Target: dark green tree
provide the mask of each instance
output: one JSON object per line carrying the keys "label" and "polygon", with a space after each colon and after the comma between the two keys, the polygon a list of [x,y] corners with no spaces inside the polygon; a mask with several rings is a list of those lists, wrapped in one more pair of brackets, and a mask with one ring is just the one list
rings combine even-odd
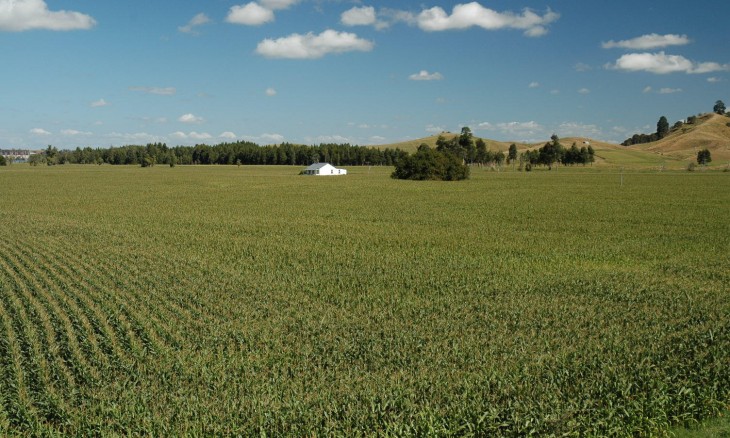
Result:
{"label": "dark green tree", "polygon": [[476,142],[476,155],[475,160],[481,164],[483,164],[489,161],[489,151],[487,150],[487,146],[483,139],[479,138]]}
{"label": "dark green tree", "polygon": [[713,112],[718,113],[716,114],[722,115],[725,113],[726,109],[725,105],[722,100],[717,100],[713,108]]}
{"label": "dark green tree", "polygon": [[466,126],[463,126],[458,141],[458,145],[462,148],[463,152],[463,157],[465,161],[470,162],[475,161],[476,155],[476,150],[472,132],[470,128]]}
{"label": "dark green tree", "polygon": [[667,119],[665,116],[661,116],[657,124],[657,133],[658,139],[661,139],[665,137],[669,132],[669,124]]}
{"label": "dark green tree", "polygon": [[447,151],[442,151],[431,149],[427,144],[421,144],[415,154],[408,156],[401,157],[396,163],[395,170],[391,176],[396,179],[423,180],[438,180],[453,181],[466,179],[469,175],[469,167],[463,163],[463,158]]}
{"label": "dark green tree", "polygon": [[0,156],[0,166],[7,166],[8,164],[8,163],[5,157],[1,155]]}
{"label": "dark green tree", "polygon": [[518,155],[517,147],[514,143],[510,145],[508,152],[508,158],[507,156],[508,163],[512,163],[517,159]]}
{"label": "dark green tree", "polygon": [[697,163],[701,165],[705,165],[711,162],[712,160],[710,151],[706,148],[702,150],[700,150],[697,154]]}
{"label": "dark green tree", "polygon": [[46,159],[46,163],[49,167],[50,166],[57,164],[57,163],[59,152],[57,148],[50,145],[48,145],[44,153],[45,153]]}

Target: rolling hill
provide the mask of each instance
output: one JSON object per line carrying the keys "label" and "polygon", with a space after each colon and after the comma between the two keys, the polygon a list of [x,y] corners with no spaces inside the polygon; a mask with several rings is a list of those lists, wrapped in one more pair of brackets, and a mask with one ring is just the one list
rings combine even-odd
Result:
{"label": "rolling hill", "polygon": [[[580,147],[587,141],[595,149],[596,166],[646,168],[685,168],[690,162],[694,162],[698,151],[705,148],[710,150],[713,160],[710,167],[726,167],[730,158],[730,118],[712,113],[698,116],[696,123],[672,130],[668,136],[659,141],[626,147],[616,144],[580,137],[561,138],[561,142],[566,148],[575,143]],[[413,140],[376,146],[378,149],[395,148],[411,153],[424,143],[434,148],[439,134]],[[528,144],[516,142],[490,140],[483,138],[490,150],[506,152],[512,143],[516,144],[519,152],[541,147],[545,142]],[[459,134],[445,132],[440,134],[449,140]]]}

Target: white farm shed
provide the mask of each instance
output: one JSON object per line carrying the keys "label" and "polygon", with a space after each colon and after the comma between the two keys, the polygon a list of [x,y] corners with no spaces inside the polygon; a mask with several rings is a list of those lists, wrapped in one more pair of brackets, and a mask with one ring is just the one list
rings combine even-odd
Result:
{"label": "white farm shed", "polygon": [[303,174],[306,175],[329,176],[334,175],[347,175],[347,170],[343,169],[339,169],[335,167],[328,163],[315,163],[304,169]]}

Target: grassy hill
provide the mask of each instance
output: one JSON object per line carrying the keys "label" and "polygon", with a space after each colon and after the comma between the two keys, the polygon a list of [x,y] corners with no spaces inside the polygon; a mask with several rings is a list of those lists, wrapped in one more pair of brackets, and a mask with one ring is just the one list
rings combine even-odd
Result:
{"label": "grassy hill", "polygon": [[631,149],[646,151],[686,161],[694,160],[698,151],[705,148],[711,151],[714,165],[726,165],[730,158],[730,126],[726,125],[730,122],[730,118],[713,113],[709,113],[698,117],[695,124],[686,124],[680,128],[672,131],[667,137],[655,142],[631,146]]}
{"label": "grassy hill", "polygon": [[[730,118],[711,113],[698,117],[696,123],[673,130],[663,139],[655,142],[627,147],[611,143],[580,137],[561,138],[561,142],[566,148],[575,143],[580,147],[589,142],[596,154],[596,166],[642,168],[660,168],[673,169],[684,168],[691,162],[695,162],[698,151],[707,147],[711,152],[713,160],[710,167],[718,168],[727,166],[730,158]],[[425,143],[434,148],[439,135],[377,146],[378,149],[396,148],[413,153],[419,145]],[[497,141],[483,138],[490,150],[506,152],[512,142]],[[520,152],[541,147],[545,142],[529,144],[514,142]],[[445,132],[440,134],[449,140],[459,134]]]}

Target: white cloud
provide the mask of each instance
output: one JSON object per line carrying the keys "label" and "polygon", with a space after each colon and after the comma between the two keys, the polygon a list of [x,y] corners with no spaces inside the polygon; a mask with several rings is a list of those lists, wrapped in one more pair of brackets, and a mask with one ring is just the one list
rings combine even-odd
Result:
{"label": "white cloud", "polygon": [[199,133],[194,131],[187,133],[181,131],[177,131],[170,134],[170,136],[179,140],[208,140],[214,138],[208,133]]}
{"label": "white cloud", "polygon": [[297,0],[261,0],[261,4],[268,9],[275,10],[286,9],[300,2]]}
{"label": "white cloud", "polygon": [[429,124],[429,125],[426,126],[425,131],[431,133],[440,133],[445,131],[445,129],[439,126],[437,126]]}
{"label": "white cloud", "polygon": [[590,89],[586,88],[582,88],[578,90],[578,93],[581,94],[586,95],[591,93]]}
{"label": "white cloud", "polygon": [[494,124],[487,122],[482,122],[477,125],[476,129],[480,130],[497,131],[503,134],[512,136],[525,138],[526,137],[533,137],[539,134],[542,134],[544,130],[543,126],[534,121],[520,122],[512,121],[514,122],[506,122]]}
{"label": "white cloud", "polygon": [[411,25],[416,25],[418,21],[417,16],[411,12],[387,8],[381,8],[378,13],[378,20],[376,23],[376,27],[382,28],[387,27],[393,24],[401,22]]}
{"label": "white cloud", "polygon": [[722,79],[717,77],[709,77],[708,79],[707,77],[707,82],[712,83],[717,83],[722,81]]}
{"label": "white cloud", "polygon": [[658,53],[638,53],[626,54],[622,56],[612,65],[608,64],[607,68],[634,72],[639,71],[644,71],[657,74],[665,74],[679,72],[683,72],[689,74],[698,74],[719,71],[730,71],[730,64],[723,65],[713,62],[696,63],[680,55],[667,55],[662,51]]}
{"label": "white cloud", "polygon": [[538,88],[540,86],[539,82],[533,81],[527,86],[530,88]]}
{"label": "white cloud", "polygon": [[648,86],[644,88],[642,92],[645,94],[648,93],[652,92],[653,90],[651,86]]}
{"label": "white cloud", "polygon": [[375,45],[370,41],[359,38],[357,34],[327,30],[316,36],[311,32],[304,35],[296,34],[277,39],[266,39],[259,43],[256,50],[257,53],[268,58],[309,59],[316,59],[332,53],[341,53],[353,51],[370,51]]}
{"label": "white cloud", "polygon": [[231,140],[235,140],[237,137],[235,133],[228,131],[222,133],[217,137]]}
{"label": "white cloud", "polygon": [[341,14],[341,23],[348,26],[371,25],[376,24],[376,13],[374,7],[370,6],[366,6],[362,7],[354,7],[346,11]]}
{"label": "white cloud", "polygon": [[421,70],[419,73],[413,74],[409,76],[409,80],[420,81],[427,81],[440,80],[444,79],[443,75],[437,72],[431,73],[425,70]]}
{"label": "white cloud", "polygon": [[583,124],[575,122],[565,122],[560,124],[557,131],[561,137],[593,137],[593,138],[601,136],[601,130],[598,126],[591,124]]}
{"label": "white cloud", "polygon": [[525,35],[535,37],[547,34],[547,25],[557,20],[561,16],[549,10],[542,16],[529,9],[524,9],[520,15],[512,12],[499,12],[486,8],[475,2],[464,4],[456,4],[449,16],[442,7],[435,7],[424,10],[417,17],[419,28],[428,31],[440,31],[458,29],[464,29],[476,26],[489,30],[496,30],[506,28],[519,29],[524,30]]}
{"label": "white cloud", "polygon": [[118,142],[129,144],[150,143],[163,142],[166,140],[164,138],[144,132],[134,133],[124,133],[112,132],[105,135],[105,137]]}
{"label": "white cloud", "polygon": [[671,94],[678,93],[684,91],[680,88],[661,88],[658,93],[661,94]]}
{"label": "white cloud", "polygon": [[157,87],[141,87],[137,86],[135,87],[129,87],[129,90],[134,91],[139,91],[144,92],[149,94],[160,95],[176,95],[176,88],[172,87],[167,87],[163,88]]}
{"label": "white cloud", "polygon": [[97,23],[91,16],[77,12],[63,10],[59,11],[49,11],[47,5],[44,0],[0,0],[0,31],[22,31],[40,29],[60,31],[91,29]]}
{"label": "white cloud", "polygon": [[277,95],[277,91],[273,88],[270,87],[265,90],[265,94],[268,96],[272,97]]}
{"label": "white cloud", "polygon": [[554,89],[550,91],[551,96],[552,95],[556,95],[560,94],[560,90],[558,89]]}
{"label": "white cloud", "polygon": [[581,62],[579,62],[574,65],[574,69],[579,72],[584,72],[589,71],[593,68],[589,65]]}
{"label": "white cloud", "polygon": [[178,30],[183,33],[197,34],[196,28],[203,25],[210,23],[211,19],[204,13],[199,13],[192,18],[186,25],[178,27]]}
{"label": "white cloud", "polygon": [[271,144],[280,143],[284,141],[284,136],[283,136],[279,134],[273,134],[265,133],[260,136],[261,140],[262,140],[268,144]]}
{"label": "white cloud", "polygon": [[204,120],[203,118],[196,116],[192,113],[188,113],[183,115],[178,118],[178,121],[183,123],[190,124],[198,124],[203,122]]}
{"label": "white cloud", "polygon": [[690,41],[687,35],[679,35],[673,34],[661,35],[654,33],[627,40],[602,42],[602,47],[605,49],[616,48],[622,48],[636,50],[644,50],[660,48],[671,46],[687,45]]}
{"label": "white cloud", "polygon": [[51,135],[51,132],[41,128],[34,128],[29,131],[29,132],[34,135],[43,136],[47,136]]}
{"label": "white cloud", "polygon": [[321,135],[316,137],[307,137],[306,142],[310,144],[330,144],[328,143],[337,144],[354,144],[354,142],[349,138],[339,135]]}
{"label": "white cloud", "polygon": [[111,104],[107,102],[103,98],[96,101],[91,102],[90,105],[90,106],[95,108],[98,107],[103,107],[108,106]]}
{"label": "white cloud", "polygon": [[65,136],[90,136],[94,134],[91,132],[80,131],[72,129],[66,129],[61,131],[61,134]]}
{"label": "white cloud", "polygon": [[273,10],[262,6],[255,2],[251,2],[245,5],[236,5],[232,6],[226,19],[227,22],[235,24],[240,24],[252,26],[261,25],[273,21],[275,18]]}

